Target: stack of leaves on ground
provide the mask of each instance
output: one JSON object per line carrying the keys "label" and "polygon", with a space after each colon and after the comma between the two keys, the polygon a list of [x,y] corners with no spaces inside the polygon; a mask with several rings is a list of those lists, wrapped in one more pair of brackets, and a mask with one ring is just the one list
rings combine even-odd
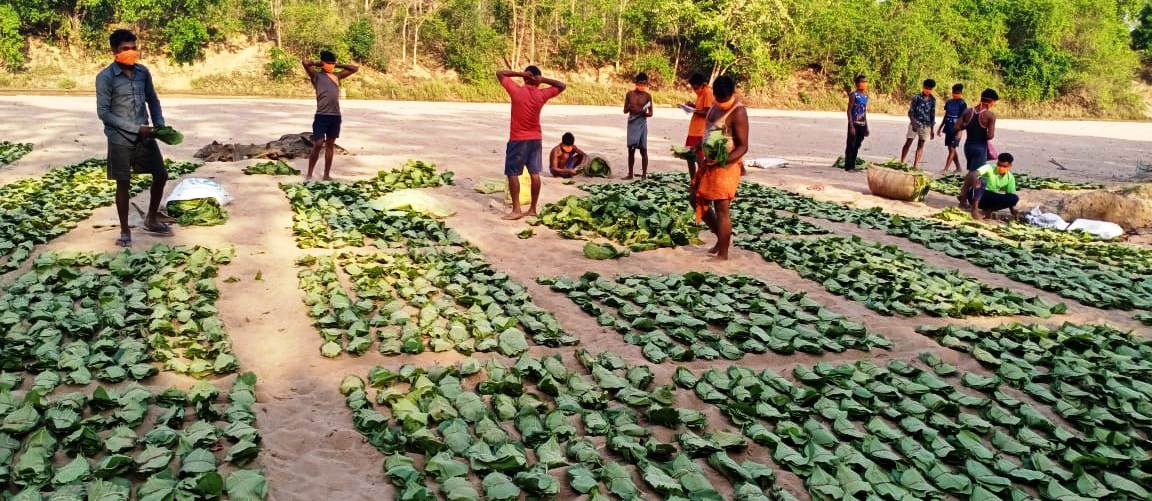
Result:
{"label": "stack of leaves on ground", "polygon": [[1103,426],[1076,431],[1000,385],[1000,378],[972,372],[962,373],[933,354],[922,354],[922,365],[893,359],[884,368],[867,361],[841,365],[825,363],[792,369],[796,384],[768,370],[760,372],[737,366],[710,370],[698,376],[685,368],[676,369],[676,382],[718,408],[753,441],[770,449],[776,463],[803,478],[812,499],[828,500],[877,498],[902,500],[954,498],[981,500],[1042,498],[1052,500],[1093,499],[1149,499],[1147,439]]}
{"label": "stack of leaves on ground", "polygon": [[0,141],[0,167],[10,164],[18,160],[28,153],[32,151],[33,147],[32,143],[17,143],[6,141]]}
{"label": "stack of leaves on ground", "polygon": [[[1035,176],[1019,173],[1014,173],[1017,189],[1049,190],[1064,191],[1093,190],[1104,189],[1103,185],[1098,184],[1067,181],[1051,177]],[[959,175],[950,175],[933,180],[930,190],[947,195],[958,196],[964,181],[963,177]]]}
{"label": "stack of leaves on ground", "polygon": [[[92,214],[93,210],[114,203],[115,183],[107,179],[105,161],[92,159],[76,164],[54,168],[43,176],[24,179],[0,187],[0,259],[7,258],[0,266],[0,273],[6,273],[19,267],[30,256],[35,245],[42,244],[66,233]],[[201,164],[182,162],[167,162],[168,170],[173,178],[194,171]],[[150,185],[150,176],[144,175],[133,178],[132,193],[138,193]]]}
{"label": "stack of leaves on ground", "polygon": [[301,171],[292,167],[283,160],[276,160],[259,163],[245,167],[242,172],[247,175],[254,175],[258,174],[263,175],[299,175]]}
{"label": "stack of leaves on ground", "polygon": [[999,379],[1040,401],[1052,406],[1057,414],[1115,450],[1105,450],[1101,460],[1109,464],[1123,464],[1130,453],[1140,460],[1137,466],[1146,469],[1152,467],[1152,461],[1143,449],[1149,447],[1146,437],[1152,429],[1152,341],[1123,332],[1106,325],[1080,325],[1067,323],[1055,328],[1033,325],[1011,324],[989,329],[959,327],[921,328],[919,332],[934,338],[943,346],[969,353],[983,365],[995,371]]}
{"label": "stack of leaves on ground", "polygon": [[797,272],[803,277],[820,282],[828,291],[862,303],[881,314],[912,316],[923,314],[946,317],[1023,315],[1044,317],[1065,312],[1065,304],[1051,304],[1037,297],[1027,297],[1011,290],[991,286],[953,270],[935,267],[894,246],[868,243],[858,238],[826,237],[811,239],[787,239],[759,236],[742,236],[737,239],[738,246],[757,252],[767,260]]}
{"label": "stack of leaves on ground", "polygon": [[[749,444],[737,433],[721,430],[709,431],[707,417],[699,411],[677,407],[673,385],[653,387],[654,374],[648,366],[631,364],[609,352],[595,357],[577,349],[577,364],[558,355],[540,358],[521,356],[513,366],[470,359],[451,367],[419,368],[405,365],[397,373],[377,366],[364,379],[351,375],[340,384],[357,429],[387,457],[384,468],[400,499],[433,499],[429,479],[443,498],[456,500],[550,498],[559,494],[563,477],[572,493],[605,500],[605,492],[619,499],[652,498],[721,499],[697,460],[706,458],[706,463],[731,482],[734,500],[792,500],[789,492],[774,487],[774,473],[768,465],[735,459]],[[600,454],[604,447],[612,456]],[[418,463],[412,455],[424,456]]]}
{"label": "stack of leaves on ground", "polygon": [[93,390],[68,392],[37,377],[29,389],[21,391],[20,373],[0,373],[0,493],[6,499],[130,500],[219,499],[226,495],[231,501],[254,501],[266,498],[267,483],[261,471],[245,468],[259,455],[261,438],[255,426],[255,376],[249,372],[236,378],[225,400],[215,385],[201,381],[186,391],[173,388],[155,394],[135,383],[114,390],[97,385]]}
{"label": "stack of leaves on ground", "polygon": [[373,199],[400,189],[442,186],[452,184],[452,172],[437,173],[433,164],[410,160],[403,168],[380,172],[373,179],[346,184],[332,182],[322,183],[286,183],[280,185],[287,195],[293,209],[293,231],[299,248],[335,248],[364,246],[367,240],[382,248],[407,242],[431,244],[458,245],[464,242],[456,233],[439,221],[411,211],[378,211],[369,205]]}
{"label": "stack of leaves on ground", "polygon": [[1103,241],[1090,234],[1079,231],[1065,231],[1022,223],[1012,222],[1005,224],[986,225],[975,222],[968,211],[950,208],[932,215],[933,219],[988,231],[1004,239],[1020,243],[1034,253],[1047,256],[1054,255],[1065,255],[1120,268],[1131,273],[1142,275],[1152,275],[1152,248],[1143,247],[1117,242]]}
{"label": "stack of leaves on ground", "polygon": [[163,362],[164,369],[197,377],[233,372],[238,365],[215,305],[219,293],[214,280],[218,266],[230,261],[232,251],[215,251],[201,247],[170,247],[161,245],[144,252],[103,254],[45,253],[36,258],[33,269],[15,279],[0,298],[0,370],[30,371],[47,380],[82,386],[96,380],[114,383],[129,379],[140,380],[158,372],[153,362]]}
{"label": "stack of leaves on ground", "polygon": [[580,186],[590,194],[583,196],[569,196],[544,207],[538,219],[540,223],[559,232],[562,237],[575,239],[607,238],[638,252],[655,248],[681,246],[699,242],[697,235],[701,229],[694,223],[688,200],[687,186],[680,187],[662,182],[660,177],[652,175],[652,179],[633,183],[618,183]]}
{"label": "stack of leaves on ground", "polygon": [[[524,287],[489,266],[475,249],[424,251],[411,250],[402,254],[377,253],[365,255],[345,253],[335,257],[306,257],[298,260],[300,285],[314,322],[324,340],[320,353],[327,357],[335,357],[345,352],[360,356],[379,340],[377,351],[386,355],[454,350],[463,353],[496,351],[506,356],[517,356],[528,350],[528,337],[538,344],[552,347],[574,345],[579,339],[564,332],[552,315],[532,302]],[[351,292],[343,287],[344,282],[352,284]]]}
{"label": "stack of leaves on ground", "polygon": [[842,352],[848,349],[867,351],[874,347],[891,348],[891,342],[879,335],[868,332],[864,325],[849,320],[806,297],[747,276],[690,272],[683,275],[622,275],[610,280],[589,272],[576,281],[565,278],[539,280],[556,291],[565,294],[585,312],[597,318],[600,325],[612,328],[623,335],[628,343],[642,347],[643,355],[652,362],[725,359],[738,361],[747,353],[764,353],[770,351],[778,354]]}
{"label": "stack of leaves on ground", "polygon": [[[1103,246],[1091,251],[1057,245],[1032,245],[1010,241],[966,227],[947,224],[937,220],[888,214],[877,208],[864,210],[816,200],[806,196],[748,182],[747,191],[754,191],[759,204],[765,207],[838,222],[854,223],[864,228],[882,230],[892,235],[901,237],[1016,280],[1091,306],[1108,309],[1152,309],[1152,276],[1138,273],[1148,256],[1144,253],[1126,250],[1119,244],[1096,244]],[[742,238],[738,235],[737,244],[742,246],[764,240],[760,238]],[[1105,265],[1101,261],[1125,264],[1119,266]]]}

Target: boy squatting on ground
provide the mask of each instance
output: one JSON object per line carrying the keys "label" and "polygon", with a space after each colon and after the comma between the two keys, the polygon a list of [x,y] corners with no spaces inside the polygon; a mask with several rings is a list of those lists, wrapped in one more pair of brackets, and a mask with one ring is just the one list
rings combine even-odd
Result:
{"label": "boy squatting on ground", "polygon": [[168,225],[160,221],[158,211],[168,174],[157,142],[153,135],[153,127],[163,127],[165,122],[150,72],[144,65],[137,64],[140,56],[136,37],[130,30],[120,29],[110,33],[109,42],[115,61],[98,73],[95,83],[98,117],[102,121],[108,144],[107,178],[117,182],[115,200],[121,231],[116,244],[122,247],[131,246],[131,235],[128,219],[128,209],[131,192],[131,177],[133,173],[146,173],[152,176],[148,209],[142,229],[147,232],[168,236],[173,233]]}
{"label": "boy squatting on ground", "polygon": [[[316,93],[317,106],[312,128],[312,137],[313,147],[309,157],[308,167],[305,179],[310,181],[322,147],[325,151],[325,164],[323,180],[330,180],[330,173],[333,161],[336,140],[340,134],[342,119],[339,103],[340,89],[340,82],[358,71],[358,66],[347,64],[337,64],[335,55],[329,51],[322,51],[319,61],[301,60],[302,64]],[[336,73],[336,69],[343,70]]]}
{"label": "boy squatting on ground", "polygon": [[936,99],[933,94],[936,83],[933,79],[928,79],[923,82],[922,91],[912,98],[908,113],[910,122],[905,142],[901,153],[900,162],[904,164],[913,140],[917,139],[917,146],[912,166],[919,166],[923,155],[925,144],[928,140],[935,138],[935,119]]}
{"label": "boy squatting on ground", "polygon": [[951,98],[944,105],[944,117],[937,134],[943,134],[948,152],[942,174],[946,175],[949,170],[949,166],[954,164],[956,173],[959,174],[961,170],[958,148],[960,143],[959,130],[957,126],[959,119],[967,109],[967,103],[962,97],[964,85],[957,82],[951,89]]}
{"label": "boy squatting on ground", "polygon": [[561,143],[552,149],[549,156],[549,168],[551,175],[555,177],[568,178],[576,176],[588,160],[588,157],[582,150],[575,146],[575,140],[574,135],[570,132],[566,132],[562,137]]}
{"label": "boy squatting on ground", "polygon": [[628,175],[623,178],[630,181],[634,176],[635,152],[639,150],[642,162],[642,171],[641,178],[646,178],[648,166],[647,141],[647,118],[653,116],[653,104],[651,96],[647,91],[648,83],[648,76],[641,71],[634,79],[635,89],[627,93],[623,112],[628,115],[627,128],[628,165],[629,169]]}
{"label": "boy squatting on ground", "polygon": [[[565,83],[558,80],[541,77],[540,69],[535,66],[529,66],[522,72],[503,70],[497,72],[496,77],[509,95],[511,103],[510,132],[506,150],[504,173],[508,181],[508,193],[512,200],[512,212],[503,217],[507,220],[516,220],[524,217],[519,199],[520,187],[519,178],[526,166],[531,176],[531,206],[527,215],[536,216],[541,185],[540,174],[543,170],[542,159],[542,135],[540,123],[541,111],[546,102],[563,92],[566,87]],[[523,78],[523,85],[517,84],[512,78]],[[541,83],[549,86],[546,88],[540,88]]]}
{"label": "boy squatting on ground", "polygon": [[998,155],[996,165],[989,163],[973,171],[969,171],[962,188],[962,193],[971,209],[971,215],[973,219],[978,220],[991,217],[994,212],[1008,208],[1014,220],[1019,217],[1016,207],[1019,201],[1014,175],[1010,172],[1015,158],[1010,153],[1002,153]]}

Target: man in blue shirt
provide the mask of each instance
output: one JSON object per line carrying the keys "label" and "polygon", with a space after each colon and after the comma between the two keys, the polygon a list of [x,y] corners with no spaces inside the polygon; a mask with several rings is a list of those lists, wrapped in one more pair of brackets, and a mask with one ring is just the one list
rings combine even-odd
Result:
{"label": "man in blue shirt", "polygon": [[131,194],[131,177],[133,173],[145,173],[153,175],[147,214],[143,226],[143,231],[163,235],[171,235],[171,228],[159,220],[158,211],[168,176],[160,150],[153,133],[154,127],[163,127],[165,122],[150,73],[146,67],[138,63],[139,55],[136,36],[130,30],[118,29],[110,35],[109,40],[115,61],[98,74],[95,82],[98,118],[103,122],[108,145],[107,176],[117,183],[115,201],[121,229],[117,245],[127,247],[131,245],[131,235],[128,220],[128,207]]}
{"label": "man in blue shirt", "polygon": [[905,143],[901,153],[900,162],[904,163],[914,139],[918,140],[913,166],[917,167],[921,161],[926,141],[935,138],[935,112],[936,100],[933,94],[936,83],[933,79],[928,79],[923,82],[922,92],[912,98],[908,114],[910,121]]}

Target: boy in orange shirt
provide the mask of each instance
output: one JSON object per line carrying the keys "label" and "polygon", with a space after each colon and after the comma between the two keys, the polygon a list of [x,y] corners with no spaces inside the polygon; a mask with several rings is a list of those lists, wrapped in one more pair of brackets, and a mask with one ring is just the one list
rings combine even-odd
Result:
{"label": "boy in orange shirt", "polygon": [[[696,101],[685,103],[685,106],[694,108],[691,119],[685,146],[689,148],[695,148],[702,143],[706,127],[706,117],[713,104],[714,98],[706,76],[695,72],[689,79],[689,84],[697,96]],[[695,176],[697,159],[687,160],[690,178]]]}

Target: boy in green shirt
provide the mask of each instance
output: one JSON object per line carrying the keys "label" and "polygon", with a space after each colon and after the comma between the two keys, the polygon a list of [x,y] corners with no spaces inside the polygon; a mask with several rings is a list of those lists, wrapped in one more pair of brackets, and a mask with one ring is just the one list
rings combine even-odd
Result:
{"label": "boy in green shirt", "polygon": [[973,219],[978,220],[991,217],[994,212],[1008,208],[1014,219],[1018,217],[1016,206],[1019,201],[1015,179],[1010,170],[1015,159],[1010,153],[1002,153],[998,156],[996,165],[987,164],[973,171],[969,172],[962,189],[970,205]]}

